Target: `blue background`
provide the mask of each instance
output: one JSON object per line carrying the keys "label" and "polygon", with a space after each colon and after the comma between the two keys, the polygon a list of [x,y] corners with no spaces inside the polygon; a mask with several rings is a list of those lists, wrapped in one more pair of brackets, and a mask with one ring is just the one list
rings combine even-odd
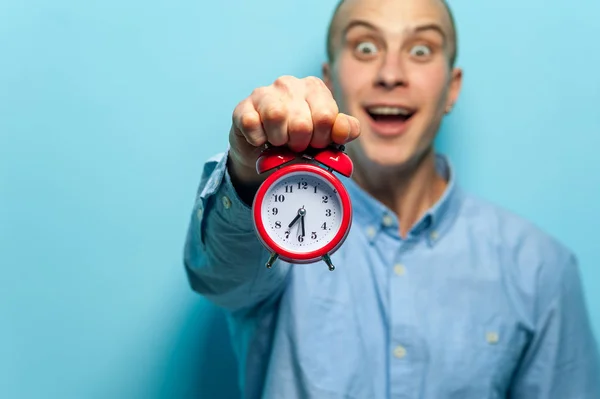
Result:
{"label": "blue background", "polygon": [[[279,75],[320,75],[325,31],[335,0],[208,2],[182,0],[126,1],[2,0],[0,10],[0,398],[230,398],[237,392],[233,360],[222,315],[188,288],[181,260],[185,231],[204,159],[225,148],[232,109],[257,86],[269,84]],[[465,68],[465,87],[456,109],[443,126],[438,147],[452,157],[462,185],[527,217],[569,245],[578,254],[594,329],[600,332],[600,271],[597,251],[600,208],[600,175],[596,156],[600,143],[600,68],[598,2],[581,0],[554,6],[543,0],[484,2],[457,0],[453,3],[460,34],[460,65]]]}

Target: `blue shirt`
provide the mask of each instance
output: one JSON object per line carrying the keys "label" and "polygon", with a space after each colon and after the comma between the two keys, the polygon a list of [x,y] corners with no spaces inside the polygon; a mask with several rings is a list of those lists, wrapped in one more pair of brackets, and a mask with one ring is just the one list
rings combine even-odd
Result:
{"label": "blue shirt", "polygon": [[226,171],[227,152],[206,161],[186,240],[184,261],[191,288],[227,311],[234,350],[238,358],[241,389],[245,398],[356,398],[458,399],[513,398],[600,399],[600,370],[598,352],[585,305],[577,263],[572,252],[533,225],[506,210],[464,192],[456,182],[446,156],[437,155],[438,167],[449,183],[443,196],[416,224],[406,239],[400,237],[398,220],[392,212],[348,179],[341,178],[353,199],[354,221],[346,243],[331,257],[336,269],[331,273],[323,262],[307,265],[291,265],[278,260],[271,270],[264,267],[269,255],[254,233],[250,208],[238,198]]}

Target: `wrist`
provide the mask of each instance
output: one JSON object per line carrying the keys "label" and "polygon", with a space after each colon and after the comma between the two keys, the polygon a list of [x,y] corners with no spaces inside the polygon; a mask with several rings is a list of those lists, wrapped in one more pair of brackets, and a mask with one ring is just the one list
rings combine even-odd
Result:
{"label": "wrist", "polygon": [[231,183],[239,197],[246,205],[251,206],[257,191],[260,186],[265,179],[265,176],[258,174],[255,167],[244,164],[244,162],[240,160],[235,151],[230,150],[227,162],[227,168]]}
{"label": "wrist", "polygon": [[236,183],[244,185],[251,185],[260,184],[264,179],[264,177],[258,174],[255,166],[255,162],[250,162],[242,157],[234,150],[230,148],[227,161],[227,166],[229,174]]}

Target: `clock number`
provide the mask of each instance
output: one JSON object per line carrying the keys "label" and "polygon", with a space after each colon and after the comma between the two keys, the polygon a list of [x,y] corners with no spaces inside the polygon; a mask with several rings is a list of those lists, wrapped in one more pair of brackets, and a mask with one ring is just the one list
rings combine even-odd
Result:
{"label": "clock number", "polygon": [[326,222],[324,222],[321,226],[322,229],[325,230],[327,229]]}
{"label": "clock number", "polygon": [[311,237],[312,239],[316,239],[317,237],[317,236],[316,232],[312,232]]}
{"label": "clock number", "polygon": [[326,215],[327,217],[331,217],[332,216],[332,212],[331,209],[327,209],[326,211]]}
{"label": "clock number", "polygon": [[288,239],[290,234],[290,231],[289,230],[285,232],[285,238]]}
{"label": "clock number", "polygon": [[298,241],[301,242],[305,241],[304,240],[303,236],[301,235],[298,236]]}
{"label": "clock number", "polygon": [[278,202],[284,202],[285,200],[285,196],[280,194],[281,195],[274,194],[275,200],[273,201]]}
{"label": "clock number", "polygon": [[272,210],[272,214],[275,215],[279,214],[278,213],[278,208],[273,208]]}
{"label": "clock number", "polygon": [[322,198],[322,202],[324,203],[328,203],[328,196],[323,196]]}
{"label": "clock number", "polygon": [[276,221],[275,224],[275,228],[280,229],[282,226],[280,221]]}
{"label": "clock number", "polygon": [[316,184],[314,187],[314,192],[316,195],[317,191],[318,188]]}
{"label": "clock number", "polygon": [[298,189],[307,189],[308,187],[308,183],[306,182],[298,182]]}
{"label": "clock number", "polygon": [[286,185],[285,190],[286,193],[292,193],[293,191],[293,186],[291,185]]}

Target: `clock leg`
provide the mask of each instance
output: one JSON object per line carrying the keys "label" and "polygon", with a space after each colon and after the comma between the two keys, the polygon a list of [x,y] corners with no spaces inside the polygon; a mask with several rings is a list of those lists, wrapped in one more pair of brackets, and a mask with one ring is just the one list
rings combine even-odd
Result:
{"label": "clock leg", "polygon": [[336,268],[335,267],[332,262],[329,255],[328,254],[323,256],[323,259],[328,266],[330,271],[332,271]]}
{"label": "clock leg", "polygon": [[278,254],[276,253],[272,253],[269,259],[266,264],[266,267],[270,269],[278,257]]}

